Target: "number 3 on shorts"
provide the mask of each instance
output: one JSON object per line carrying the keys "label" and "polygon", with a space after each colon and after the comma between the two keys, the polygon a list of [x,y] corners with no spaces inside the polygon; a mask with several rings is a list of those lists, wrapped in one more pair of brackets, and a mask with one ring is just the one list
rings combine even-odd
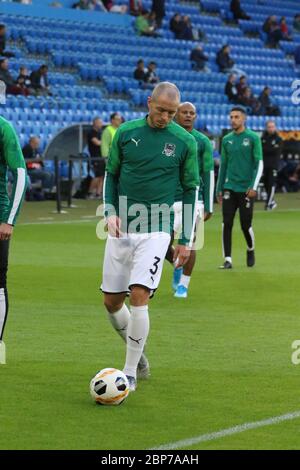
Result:
{"label": "number 3 on shorts", "polygon": [[153,264],[153,268],[151,270],[150,268],[150,272],[153,276],[154,275],[157,273],[158,269],[158,265],[161,259],[162,258],[160,258],[156,256],[154,258],[155,260]]}

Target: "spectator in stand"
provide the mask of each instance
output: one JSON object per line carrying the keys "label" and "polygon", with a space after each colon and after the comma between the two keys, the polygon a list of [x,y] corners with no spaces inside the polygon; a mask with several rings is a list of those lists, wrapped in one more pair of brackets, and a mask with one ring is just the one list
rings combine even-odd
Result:
{"label": "spectator in stand", "polygon": [[252,17],[248,16],[246,12],[242,9],[240,4],[240,0],[231,0],[230,9],[233,14],[235,20],[240,20],[238,19],[246,20],[250,20],[251,18]]}
{"label": "spectator in stand", "polygon": [[260,115],[261,105],[257,98],[254,96],[250,87],[247,87],[244,91],[242,96],[238,96],[238,104],[242,105],[248,109],[249,114],[256,115]]}
{"label": "spectator in stand", "polygon": [[194,70],[199,71],[209,72],[211,70],[207,67],[206,63],[209,59],[209,57],[204,53],[203,48],[201,44],[199,44],[191,51],[190,55],[190,59],[193,63],[192,66]]}
{"label": "spectator in stand", "polygon": [[26,88],[29,89],[31,84],[30,77],[28,71],[28,70],[26,67],[22,66],[19,70],[19,74],[16,81],[17,85],[18,85],[22,88]]}
{"label": "spectator in stand", "polygon": [[297,68],[300,67],[300,46],[299,46],[295,49],[294,56],[295,60],[295,64]]}
{"label": "spectator in stand", "polygon": [[216,62],[219,67],[220,72],[225,73],[229,73],[229,74],[233,73],[239,76],[241,75],[245,75],[245,74],[242,70],[235,67],[235,64],[233,60],[230,56],[230,45],[226,44],[217,52],[216,61]]}
{"label": "spectator in stand", "polygon": [[89,8],[89,0],[79,0],[79,1],[73,4],[72,7],[74,9],[88,10]]}
{"label": "spectator in stand", "polygon": [[265,115],[272,116],[279,116],[280,114],[280,110],[278,106],[272,103],[270,96],[272,91],[271,90],[268,86],[266,86],[259,97],[259,101],[261,105],[261,113]]}
{"label": "spectator in stand", "polygon": [[280,21],[280,27],[282,35],[283,40],[292,41],[292,38],[289,32],[288,26],[286,22],[286,17],[282,17]]}
{"label": "spectator in stand", "polygon": [[171,18],[170,23],[170,31],[174,33],[176,39],[182,39],[183,33],[185,27],[181,16],[179,13],[175,13],[173,17]]}
{"label": "spectator in stand", "polygon": [[32,136],[30,139],[28,144],[24,146],[22,150],[24,158],[27,160],[33,160],[35,161],[26,162],[27,170],[29,176],[32,183],[34,183],[40,180],[42,184],[42,188],[45,192],[49,192],[53,189],[54,183],[54,176],[51,172],[44,170],[44,164],[39,152],[40,140],[37,136]]}
{"label": "spectator in stand", "polygon": [[103,124],[101,119],[97,117],[93,120],[92,127],[88,134],[87,139],[88,146],[90,157],[93,159],[98,159],[92,161],[92,165],[94,172],[95,177],[91,181],[89,189],[89,196],[91,197],[102,198],[103,183],[104,179],[105,172],[106,160],[101,157],[101,140],[102,130]]}
{"label": "spectator in stand", "polygon": [[52,94],[49,87],[48,76],[48,66],[46,65],[42,65],[36,70],[31,73],[30,78],[31,84],[31,88],[30,88],[33,94],[38,95],[46,96],[50,95],[51,96]]}
{"label": "spectator in stand", "polygon": [[137,63],[137,66],[134,72],[134,79],[138,80],[141,86],[145,81],[146,77],[146,71],[145,67],[144,62],[141,58]]}
{"label": "spectator in stand", "polygon": [[279,41],[284,39],[282,33],[281,29],[278,23],[277,24],[277,19],[275,15],[271,15],[273,16],[268,17],[265,22],[263,26],[263,30],[267,35],[267,44],[271,47],[277,47]]}
{"label": "spectator in stand", "polygon": [[238,83],[236,88],[237,88],[238,97],[241,96],[243,96],[245,89],[248,87],[247,78],[245,75],[242,75],[239,79]]}
{"label": "spectator in stand", "polygon": [[300,32],[300,14],[297,14],[294,16],[293,27],[296,32]]}
{"label": "spectator in stand", "polygon": [[225,88],[225,93],[228,98],[229,102],[234,104],[237,103],[238,97],[238,92],[236,84],[236,78],[237,78],[235,74],[230,74],[226,83]]}
{"label": "spectator in stand", "polygon": [[135,23],[135,27],[138,33],[138,35],[154,37],[158,37],[158,35],[155,31],[155,30],[154,26],[151,26],[149,22],[149,13],[147,10],[143,10],[141,15],[139,15],[136,19]]}
{"label": "spectator in stand", "polygon": [[142,12],[143,11],[142,0],[130,0],[129,5],[129,13],[133,16],[139,16]]}
{"label": "spectator in stand", "polygon": [[159,28],[161,28],[162,22],[165,15],[165,0],[152,0],[152,7],[151,11],[155,13],[156,17],[156,21],[158,29]]}
{"label": "spectator in stand", "polygon": [[156,69],[157,65],[154,61],[151,61],[148,66],[148,70],[145,77],[145,82],[150,85],[154,88],[154,87],[160,80],[156,73]]}
{"label": "spectator in stand", "polygon": [[6,27],[4,24],[0,24],[0,56],[9,58],[10,57],[14,57],[15,55],[14,53],[7,51],[6,50]]}
{"label": "spectator in stand", "polygon": [[111,120],[111,124],[106,127],[102,134],[101,145],[101,154],[103,158],[107,158],[109,154],[109,152],[113,138],[117,130],[122,123],[122,118],[120,114],[116,112],[111,114],[110,119]]}
{"label": "spectator in stand", "polygon": [[[185,15],[182,20],[184,25],[182,39],[187,40],[191,40],[191,41],[195,39],[193,27],[189,16]],[[199,39],[199,36],[196,38]]]}
{"label": "spectator in stand", "polygon": [[30,90],[25,87],[21,87],[14,79],[10,73],[8,69],[9,68],[9,64],[8,59],[5,58],[0,60],[0,80],[1,80],[5,83],[6,87],[6,92],[7,94],[18,95],[28,96],[30,94]]}
{"label": "spectator in stand", "polygon": [[104,6],[108,12],[117,13],[126,14],[128,9],[127,5],[114,5],[114,1],[112,0],[102,0],[102,2]]}

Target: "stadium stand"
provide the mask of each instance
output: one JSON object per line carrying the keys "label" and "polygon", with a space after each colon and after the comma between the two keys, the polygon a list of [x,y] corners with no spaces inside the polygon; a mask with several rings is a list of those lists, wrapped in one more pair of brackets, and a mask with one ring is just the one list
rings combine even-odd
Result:
{"label": "stadium stand", "polygon": [[[106,123],[111,112],[119,111],[126,120],[143,116],[149,91],[141,89],[133,74],[137,60],[143,58],[146,64],[152,60],[156,62],[159,79],[172,81],[178,85],[184,99],[194,102],[200,111],[196,127],[218,135],[228,126],[228,112],[231,106],[224,92],[227,75],[219,73],[215,60],[217,51],[226,43],[230,44],[232,57],[238,67],[246,72],[251,88],[257,97],[266,85],[271,87],[273,102],[281,108],[281,116],[273,117],[279,129],[300,130],[300,109],[292,101],[292,83],[298,77],[291,55],[300,43],[300,33],[293,32],[293,42],[281,41],[277,49],[265,48],[265,35],[262,31],[263,22],[270,15],[285,16],[291,32],[294,17],[299,11],[297,1],[286,1],[283,8],[278,0],[247,0],[242,2],[242,8],[251,14],[251,20],[239,20],[237,24],[233,23],[228,0],[203,0],[198,5],[172,0],[166,1],[166,14],[160,30],[161,38],[138,37],[133,27],[135,18],[128,15],[80,11],[70,9],[74,1],[60,0],[63,8],[44,7],[46,2],[33,0],[32,5],[23,6],[9,2],[0,2],[0,22],[6,25],[9,48],[16,56],[9,60],[10,71],[16,77],[20,66],[25,65],[31,72],[45,62],[49,68],[48,78],[52,93],[51,97],[17,96],[8,95],[5,107],[1,109],[2,114],[14,123],[19,134],[22,146],[32,134],[40,136],[42,149],[56,132],[67,125],[82,122],[90,122],[93,115],[100,115]],[[204,31],[206,37],[205,52],[208,56],[209,73],[200,73],[192,69],[190,54],[195,45],[194,41],[176,40],[169,28],[169,21],[176,12],[185,15],[189,15],[194,26]],[[253,129],[260,130],[264,128],[266,116],[249,116],[248,123]],[[151,9],[152,0],[143,0],[143,7]],[[128,0],[117,0],[114,4],[123,5],[128,4]]]}

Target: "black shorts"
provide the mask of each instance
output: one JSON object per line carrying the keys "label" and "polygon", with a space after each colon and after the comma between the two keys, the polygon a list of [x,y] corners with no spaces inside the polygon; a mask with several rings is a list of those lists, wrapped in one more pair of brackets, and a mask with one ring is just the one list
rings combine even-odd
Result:
{"label": "black shorts", "polygon": [[97,158],[99,159],[93,161],[92,164],[93,170],[96,178],[97,177],[101,177],[105,175],[106,161],[106,159],[101,157]]}

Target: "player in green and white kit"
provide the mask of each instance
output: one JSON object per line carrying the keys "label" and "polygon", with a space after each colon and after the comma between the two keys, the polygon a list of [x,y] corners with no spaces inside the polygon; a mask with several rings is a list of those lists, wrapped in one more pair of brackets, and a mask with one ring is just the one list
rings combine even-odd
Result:
{"label": "player in green and white kit", "polygon": [[219,202],[222,204],[223,220],[223,248],[224,264],[219,268],[226,269],[232,269],[231,249],[232,241],[232,231],[235,214],[239,208],[241,226],[247,245],[247,267],[253,267],[255,263],[255,256],[254,252],[255,244],[254,235],[252,224],[254,200],[256,196],[257,188],[263,172],[263,162],[261,141],[259,137],[256,133],[245,127],[246,116],[246,112],[244,108],[239,106],[235,106],[230,113],[231,124],[233,131],[228,134],[224,137],[222,142],[221,163],[216,191]]}
{"label": "player in green and white kit", "polygon": [[[208,137],[193,128],[197,115],[195,106],[192,103],[186,102],[179,106],[175,119],[178,124],[193,135],[197,143],[198,151],[198,157],[200,185],[197,207],[197,224],[201,219],[205,221],[209,220],[213,213],[214,185],[214,165],[212,145]],[[175,292],[174,296],[178,298],[186,298],[187,296],[190,279],[196,260],[196,251],[192,250],[188,261],[183,268],[175,268],[173,278],[173,288]],[[174,230],[175,233],[180,233],[182,224],[182,188],[180,182],[176,192],[174,208],[175,213]],[[171,244],[165,257],[172,263],[173,259],[174,249]]]}
{"label": "player in green and white kit", "polygon": [[[0,364],[5,364],[5,345],[3,341],[3,335],[8,313],[7,275],[8,263],[9,241],[12,235],[13,229],[22,201],[26,187],[26,168],[23,156],[16,133],[11,125],[4,119],[0,116]],[[10,199],[7,192],[7,179],[8,169],[13,173],[14,179],[12,194]]]}
{"label": "player in green and white kit", "polygon": [[[149,372],[149,364],[143,352],[149,330],[148,304],[151,294],[158,286],[160,280],[164,258],[170,242],[170,236],[173,226],[173,218],[166,217],[166,211],[160,216],[158,207],[163,205],[170,211],[174,203],[176,188],[180,179],[183,189],[184,212],[190,212],[190,217],[184,226],[181,237],[173,255],[180,267],[188,261],[193,240],[196,201],[198,197],[199,176],[196,141],[191,135],[173,121],[180,102],[180,93],[176,86],[165,81],[156,86],[151,97],[148,98],[149,114],[145,118],[128,122],[121,125],[114,138],[108,161],[104,189],[105,216],[107,221],[109,235],[106,244],[103,269],[103,279],[101,288],[104,293],[104,302],[113,326],[127,343],[126,361],[124,371],[128,378],[131,391],[135,390],[137,370],[145,377]],[[130,296],[130,313],[124,302],[128,292]],[[122,210],[123,201],[127,202],[128,210]],[[140,222],[136,224],[137,215]]]}

